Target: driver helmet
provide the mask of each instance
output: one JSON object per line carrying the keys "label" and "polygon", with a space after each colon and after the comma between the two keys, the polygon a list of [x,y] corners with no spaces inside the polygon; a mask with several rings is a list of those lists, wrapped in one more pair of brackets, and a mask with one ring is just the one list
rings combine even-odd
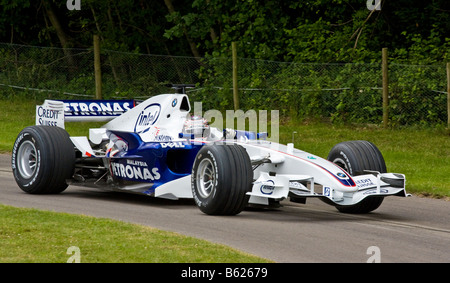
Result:
{"label": "driver helmet", "polygon": [[192,134],[196,137],[206,137],[207,133],[209,130],[209,125],[207,121],[207,120],[200,116],[196,115],[192,115],[192,116],[187,118],[185,122],[183,128],[183,133],[186,134]]}

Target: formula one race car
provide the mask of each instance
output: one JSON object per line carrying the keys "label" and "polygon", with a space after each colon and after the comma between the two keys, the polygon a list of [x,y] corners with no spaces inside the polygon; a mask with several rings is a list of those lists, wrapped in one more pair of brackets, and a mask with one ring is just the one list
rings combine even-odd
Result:
{"label": "formula one race car", "polygon": [[[293,144],[284,145],[268,140],[266,133],[256,133],[251,131],[215,128],[200,116],[190,116],[191,107],[187,94],[181,93],[154,96],[136,105],[135,101],[94,100],[78,101],[64,101],[46,100],[44,104],[36,107],[36,125],[23,129],[16,139],[12,154],[12,168],[17,183],[23,191],[33,194],[59,193],[71,185],[117,190],[170,199],[192,198],[203,213],[214,215],[236,215],[249,205],[272,206],[287,198],[295,202],[305,203],[306,198],[317,197],[341,211],[349,213],[366,213],[377,209],[387,195],[405,196],[405,176],[401,174],[387,173],[384,159],[375,145],[367,141],[351,141],[339,143],[330,150],[327,160],[310,153],[293,148]],[[64,129],[64,121],[92,121],[108,121],[101,128],[89,129],[89,137],[71,137]]]}

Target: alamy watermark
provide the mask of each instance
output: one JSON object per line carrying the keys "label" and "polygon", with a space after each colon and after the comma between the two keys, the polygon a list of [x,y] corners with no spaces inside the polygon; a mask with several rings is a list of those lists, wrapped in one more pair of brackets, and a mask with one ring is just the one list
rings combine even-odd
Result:
{"label": "alamy watermark", "polygon": [[368,10],[372,11],[375,10],[380,11],[381,9],[381,0],[367,0],[366,5]]}
{"label": "alamy watermark", "polygon": [[72,11],[73,10],[81,10],[81,0],[67,0],[66,5],[67,9]]}
{"label": "alamy watermark", "polygon": [[67,255],[72,255],[68,258],[67,263],[80,263],[81,261],[81,255],[80,248],[76,246],[72,246],[68,248],[66,252]]}
{"label": "alamy watermark", "polygon": [[[381,251],[379,247],[377,246],[369,246],[367,249],[366,254],[370,256],[369,257],[366,262],[367,263],[381,263]],[[79,247],[75,246],[72,246],[67,249],[66,254],[71,256],[67,259],[67,263],[80,263],[81,261],[81,252]]]}
{"label": "alamy watermark", "polygon": [[377,246],[371,246],[367,248],[366,254],[371,256],[367,259],[366,263],[381,263],[381,251],[379,247]]}
{"label": "alamy watermark", "polygon": [[[203,113],[202,102],[194,102],[193,112],[194,116],[202,117],[209,122],[209,126],[212,128],[229,130],[226,134],[225,138],[229,139],[238,138],[239,140],[239,131],[241,132],[253,133],[255,135],[253,138],[257,139],[259,134],[266,134],[263,139],[266,139],[273,143],[279,143],[279,110],[270,110],[270,119],[269,119],[267,110],[261,110],[257,111],[252,109],[246,111],[240,110],[225,110],[225,118],[220,110],[212,109]],[[231,131],[231,128],[238,131]],[[269,124],[270,126],[270,132],[269,129]]]}
{"label": "alamy watermark", "polygon": [[[375,10],[380,11],[381,9],[381,0],[367,0],[366,5],[368,10],[372,11]],[[81,0],[67,0],[66,5],[67,9],[72,11],[73,10],[81,10]]]}

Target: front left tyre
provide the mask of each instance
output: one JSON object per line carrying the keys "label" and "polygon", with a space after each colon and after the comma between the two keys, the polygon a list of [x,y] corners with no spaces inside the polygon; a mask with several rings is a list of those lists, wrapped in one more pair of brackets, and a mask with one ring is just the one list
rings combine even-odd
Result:
{"label": "front left tyre", "polygon": [[12,170],[16,181],[19,187],[24,191],[31,194],[52,194],[59,193],[65,190],[68,186],[66,180],[71,178],[74,172],[75,158],[75,150],[68,133],[63,129],[58,127],[44,126],[31,126],[22,130],[15,141],[12,153]]}
{"label": "front left tyre", "polygon": [[193,197],[200,210],[206,214],[213,215],[235,215],[241,212],[247,206],[249,199],[247,192],[251,191],[253,179],[253,173],[250,159],[245,149],[241,145],[227,144],[214,144],[204,146],[197,154],[193,167],[191,176]]}

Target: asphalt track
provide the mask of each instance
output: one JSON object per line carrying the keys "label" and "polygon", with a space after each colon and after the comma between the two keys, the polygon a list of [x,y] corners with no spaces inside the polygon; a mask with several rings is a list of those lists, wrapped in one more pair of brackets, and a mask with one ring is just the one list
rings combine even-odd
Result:
{"label": "asphalt track", "polygon": [[279,262],[297,263],[302,262],[349,262],[362,263],[378,258],[382,263],[391,262],[450,262],[450,201],[422,198],[414,196],[407,198],[392,197],[386,198],[380,208],[370,214],[362,215],[351,215],[339,213],[335,208],[317,200],[311,199],[305,204],[283,202],[283,207],[272,210],[247,209],[237,216],[220,217],[203,215],[191,200],[173,201],[123,193],[107,192],[87,188],[71,187],[59,195],[30,195],[21,191],[15,183],[10,167],[10,156],[2,154],[0,158],[0,203],[20,207],[29,207],[53,211],[87,215],[115,219],[149,226],[200,238],[230,246],[239,250]]}

